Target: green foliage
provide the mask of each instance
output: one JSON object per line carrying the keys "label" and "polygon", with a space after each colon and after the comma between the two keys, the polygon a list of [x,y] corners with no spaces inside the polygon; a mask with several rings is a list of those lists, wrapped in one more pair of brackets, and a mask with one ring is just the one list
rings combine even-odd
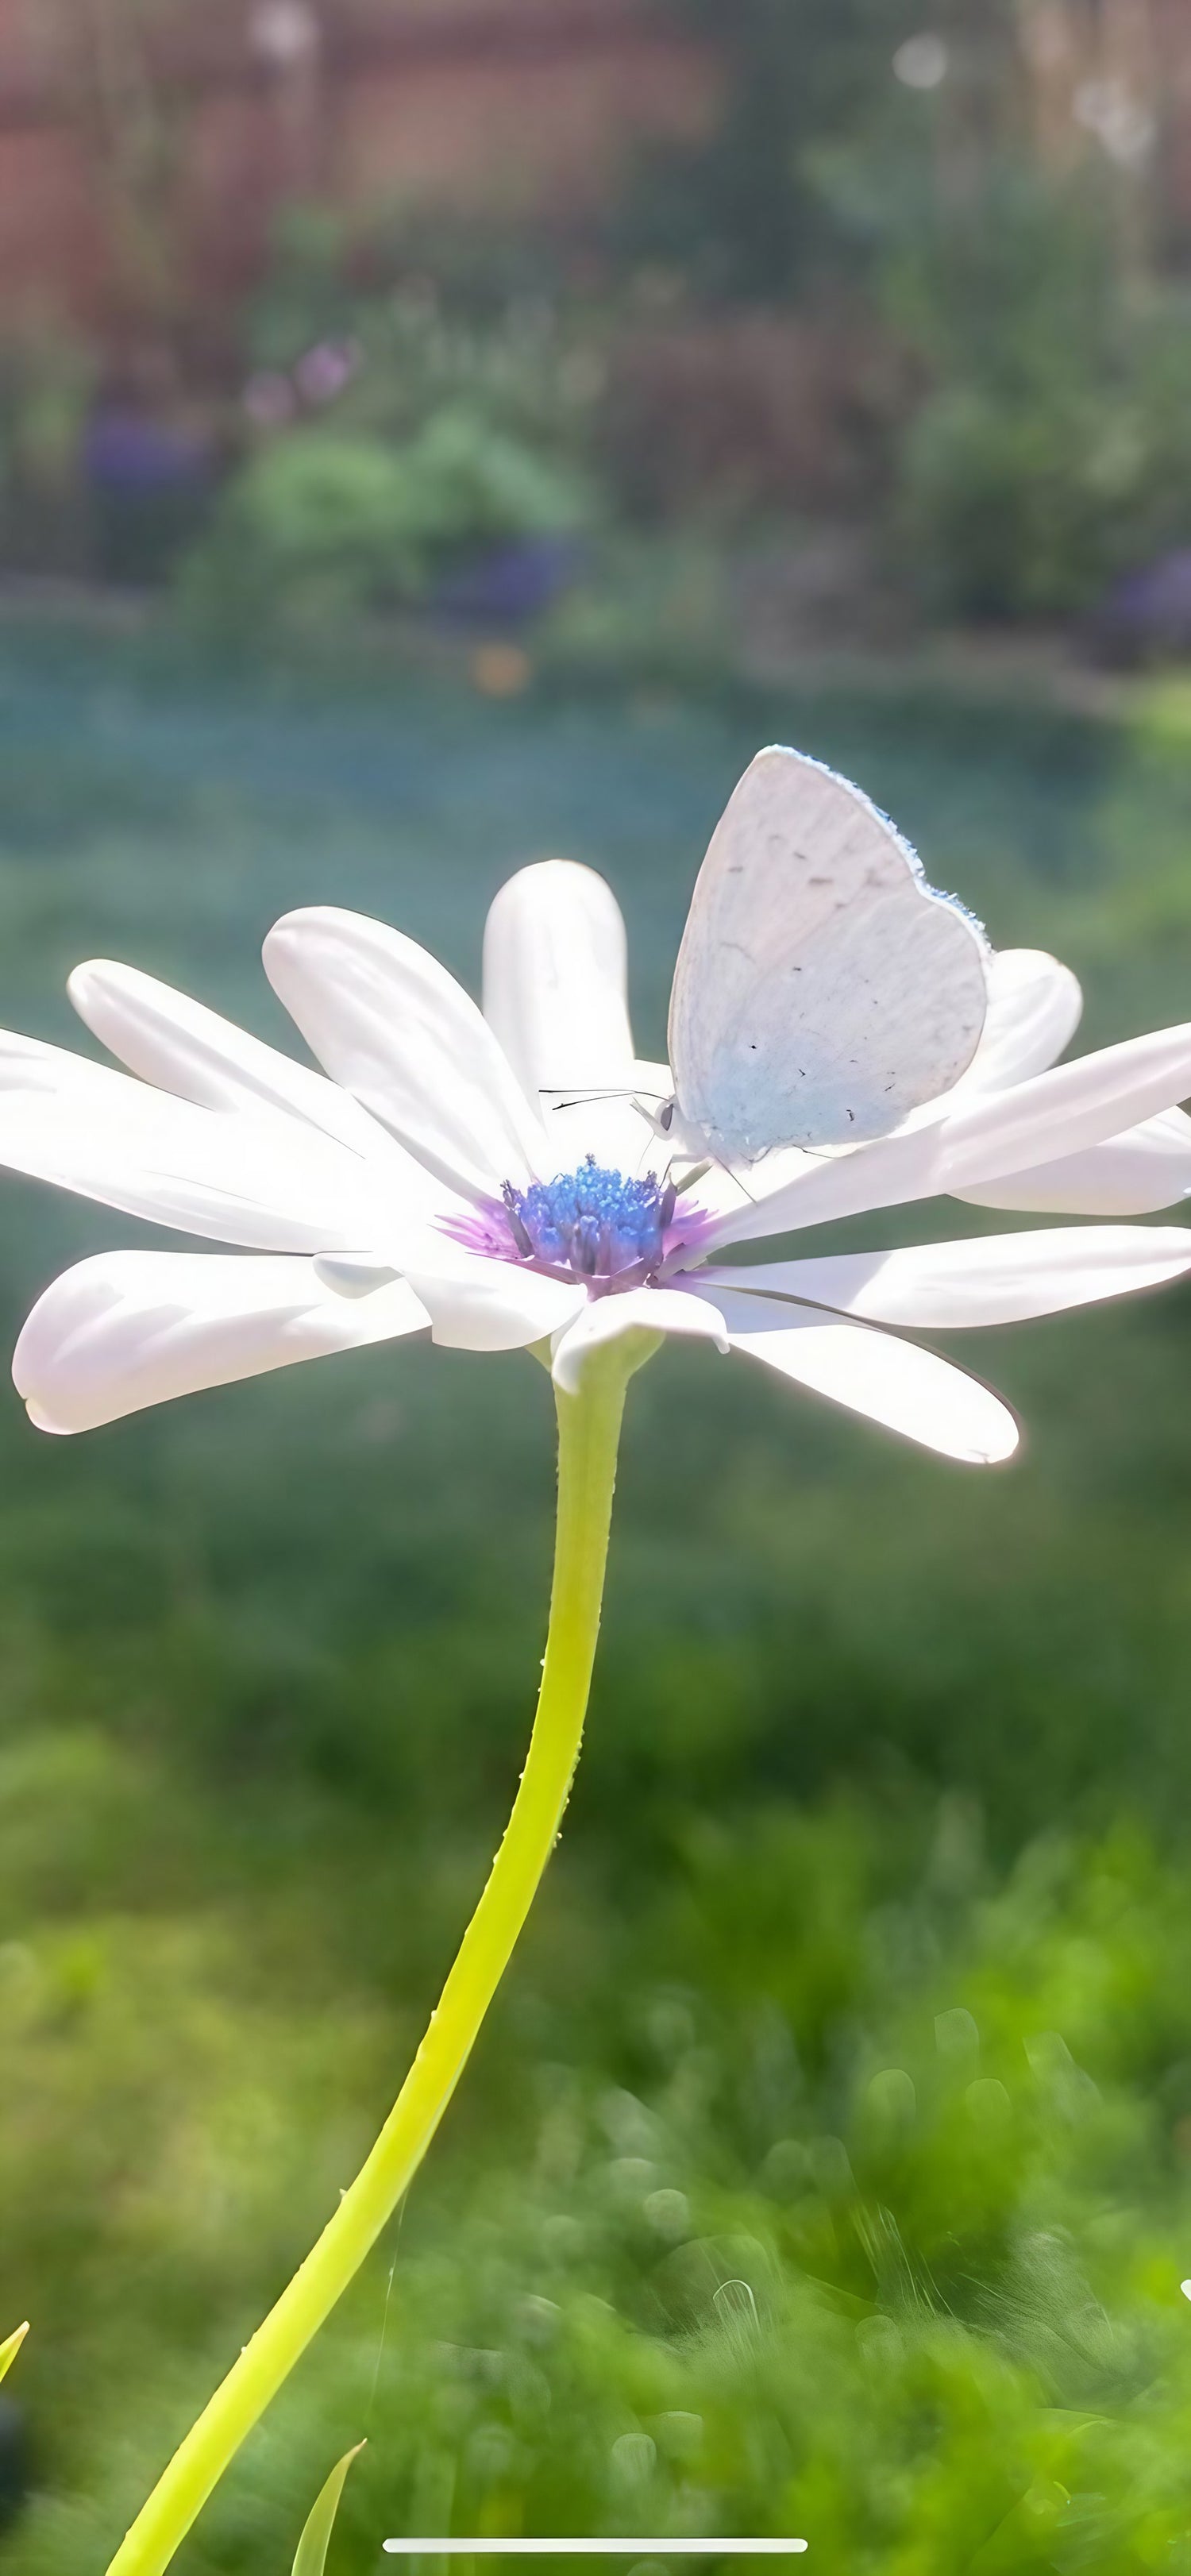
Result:
{"label": "green foliage", "polygon": [[768,299],[821,288],[825,279],[856,272],[856,248],[818,184],[818,158],[832,143],[868,135],[887,113],[891,59],[900,40],[918,29],[918,13],[908,0],[736,0],[728,13],[713,0],[679,0],[678,19],[711,36],[726,66],[724,113],[707,138],[694,145],[654,149],[644,160],[616,220],[615,237],[622,259],[665,260],[701,294]]}
{"label": "green foliage", "polygon": [[1087,606],[1114,573],[1185,537],[1191,527],[1191,473],[1185,427],[1191,396],[1191,361],[1183,298],[1173,289],[1141,288],[1122,265],[1104,204],[1084,188],[1067,192],[995,168],[990,179],[955,206],[935,203],[888,267],[886,294],[891,319],[930,372],[930,388],[904,434],[897,508],[904,553],[936,605],[970,614],[1061,615]]}
{"label": "green foliage", "polygon": [[[522,359],[530,359],[530,344],[557,338],[567,282],[568,246],[564,236],[535,219],[460,212],[441,203],[422,208],[410,200],[349,215],[332,203],[317,200],[286,204],[275,215],[268,263],[243,317],[246,354],[258,368],[288,369],[310,346],[363,330],[375,355],[387,345],[405,359],[421,408],[423,383],[433,374],[439,400],[448,393],[474,389],[476,367],[509,373],[508,394],[514,399],[511,344],[505,369],[501,344],[521,342]],[[402,399],[395,372],[389,398]]]}
{"label": "green foliage", "polygon": [[332,429],[316,430],[266,448],[252,462],[225,501],[221,535],[256,582],[262,570],[266,580],[280,585],[320,573],[342,582],[349,595],[395,596],[414,585],[417,561],[413,533],[418,497],[398,457],[377,443]]}
{"label": "green foliage", "polygon": [[[1187,1291],[952,1345],[1019,1405],[1028,1433],[1022,1462],[985,1478],[946,1468],[711,1354],[664,1351],[633,1385],[589,1741],[541,1911],[406,2212],[188,2543],[186,2576],[251,2576],[285,2565],[321,2464],[368,2432],[334,2527],[335,2576],[374,2576],[382,2536],[417,2531],[793,2531],[856,2576],[1148,2576],[1187,2557],[1191,2022]],[[549,1389],[535,1364],[404,1346],[295,1369],[68,1442],[46,1442],[0,1405],[0,2279],[7,2314],[37,2318],[15,2387],[31,2418],[38,2492],[0,2549],[11,2576],[100,2568],[168,2453],[335,2203],[394,2095],[488,1863],[521,1763],[547,1590],[553,1471]],[[903,694],[736,701],[548,695],[499,706],[451,697],[400,667],[311,684],[281,667],[231,683],[154,630],[144,645],[27,628],[0,643],[0,1018],[76,1044],[60,985],[79,954],[128,956],[287,1045],[257,963],[260,932],[286,906],[333,898],[397,922],[475,983],[484,904],[512,865],[552,848],[605,868],[629,913],[638,1035],[654,1051],[692,872],[725,793],[758,739],[790,736],[863,781],[1004,942],[1053,944],[1088,975],[1091,1043],[1185,1014],[1191,920],[1142,900],[1152,822],[1187,796],[1186,713],[1167,685],[1123,730]],[[0,1252],[7,1337],[59,1266],[130,1234],[128,1221],[9,1180]],[[975,1211],[919,1214],[968,1231]]]}
{"label": "green foliage", "polygon": [[346,283],[352,233],[340,210],[318,200],[287,203],[273,217],[266,270],[243,314],[246,358],[259,368],[286,369],[311,346],[337,337],[345,329],[351,300]]}
{"label": "green foliage", "polygon": [[359,364],[336,404],[336,419],[394,442],[408,438],[439,410],[461,407],[560,461],[586,457],[593,409],[602,391],[602,317],[556,273],[527,261],[527,245],[492,225],[371,230],[356,252],[339,219],[317,208],[290,222],[246,325],[249,352],[258,368],[292,371],[312,345],[349,345]]}
{"label": "green foliage", "polygon": [[574,585],[561,597],[535,634],[535,658],[543,669],[573,687],[621,692],[630,672],[639,688],[723,687],[730,674],[733,656],[734,606],[724,549],[694,525],[644,534],[605,530],[590,548]]}
{"label": "green foliage", "polygon": [[321,2490],[304,2527],[294,2561],[292,2576],[324,2576],[328,2548],[348,2471],[364,2445],[358,2444],[338,2461]]}
{"label": "green foliage", "polygon": [[389,607],[418,600],[449,565],[501,540],[572,529],[583,517],[584,495],[576,479],[462,405],[436,411],[405,443],[390,445],[366,431],[331,425],[306,427],[261,449],[231,482],[215,514],[211,531],[183,569],[183,599],[206,617],[253,624],[283,609],[310,616],[336,609]]}
{"label": "green foliage", "polygon": [[[1076,933],[1086,953],[1119,956],[1122,946],[1155,954],[1166,944],[1182,960],[1191,934],[1191,879],[1187,864],[1187,787],[1191,750],[1191,681],[1182,673],[1168,672],[1135,683],[1121,729],[1121,756],[1098,819],[1098,838],[1111,863],[1107,872],[1098,869],[1074,910]],[[1171,1003],[1182,1008],[1172,984]]]}
{"label": "green foliage", "polygon": [[[877,1816],[840,1801],[800,1815],[783,1803],[717,1823],[691,1816],[666,1869],[627,1906],[564,1865],[469,2085],[473,2096],[384,2251],[201,2524],[190,2555],[206,2576],[251,2576],[279,2549],[313,2451],[367,2417],[370,2444],[339,2516],[337,2566],[365,2576],[386,2533],[796,2533],[863,2576],[1078,2567],[1094,2576],[1139,2576],[1185,2544],[1191,2504],[1182,2428],[1191,2391],[1191,2325],[1179,2287],[1191,2214],[1188,1982],[1191,1924],[1185,1873],[1133,1827],[1084,1843],[1044,1837],[1004,1876],[982,1864],[965,1808],[945,1804],[918,1858],[895,1856]],[[76,1984],[73,2020],[30,1993],[5,2005],[4,2063],[28,2078],[49,2049],[87,2075],[77,2105],[102,2136],[113,2114],[112,2020],[157,1983],[177,2015],[176,2060],[196,2050],[202,2074],[159,2134],[138,2139],[126,2102],[127,2145],[110,2178],[120,2227],[79,2193],[72,2246],[88,2295],[68,2309],[72,2366],[98,2388],[90,2421],[74,2430],[71,2503],[45,2495],[18,2536],[21,2576],[64,2576],[102,2551],[309,2222],[310,2185],[256,2232],[313,2151],[326,2193],[356,2147],[362,2105],[409,2038],[380,2015],[368,2058],[326,2062],[348,2130],[291,2095],[289,2066],[228,1961],[180,1972],[163,1916],[139,1921],[137,1944],[101,1996]],[[253,1918],[254,1951],[284,1957],[269,1892]],[[42,2405],[60,2444],[63,2373],[48,2369]],[[29,2146],[20,2204],[55,2187]],[[291,2047],[308,2006],[293,1975],[286,2009]]]}
{"label": "green foliage", "polygon": [[939,86],[917,94],[893,77],[898,43],[921,32],[920,13],[868,0],[742,0],[729,17],[710,0],[683,13],[712,26],[729,63],[725,114],[700,144],[650,155],[622,212],[618,238],[624,259],[663,261],[675,296],[790,304],[825,337],[865,344],[865,363],[839,407],[838,440],[855,443],[860,478],[904,588],[934,615],[1030,619],[1078,616],[1117,573],[1191,537],[1191,353],[1185,277],[1159,267],[1145,241],[1155,195],[1085,138],[1085,162],[1069,176],[1041,165],[1028,114],[1022,12],[1005,0],[947,0],[931,13],[931,31],[945,46]]}
{"label": "green foliage", "polygon": [[79,478],[79,455],[82,430],[97,371],[96,354],[86,341],[64,326],[46,321],[10,326],[0,346],[0,551],[8,565],[75,572],[87,567],[89,531]]}
{"label": "green foliage", "polygon": [[[498,232],[460,226],[425,241],[416,227],[374,224],[359,238],[331,209],[294,208],[279,230],[273,266],[246,319],[247,346],[258,367],[289,387],[292,423],[251,452],[231,478],[208,533],[182,568],[182,596],[201,617],[226,629],[252,626],[279,613],[308,624],[346,611],[417,604],[446,571],[507,541],[570,532],[592,521],[596,496],[590,427],[603,380],[598,327],[508,269],[517,245]],[[323,411],[301,391],[303,359],[329,344],[348,353],[349,377]]]}

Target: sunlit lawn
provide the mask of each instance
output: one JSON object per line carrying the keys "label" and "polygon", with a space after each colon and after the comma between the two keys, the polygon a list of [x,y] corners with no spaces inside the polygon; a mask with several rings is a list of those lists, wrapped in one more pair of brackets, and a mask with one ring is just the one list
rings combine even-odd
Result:
{"label": "sunlit lawn", "polygon": [[[1191,2569],[1191,2315],[1177,2285],[1191,2266],[1191,1842],[1191,1294],[965,1339],[962,1353],[1025,1417],[1022,1461],[985,1477],[939,1465],[710,1354],[666,1352],[633,1389],[602,1658],[580,1784],[539,1920],[409,2210],[190,2546],[188,2576],[279,2570],[335,2452],[368,2430],[336,2543],[338,2576],[375,2568],[386,2530],[791,2530],[836,2570]],[[0,1401],[0,2207],[0,2333],[28,2312],[35,2330],[9,2387],[29,2411],[36,2500],[0,2554],[21,2576],[97,2576],[152,2473],[333,2203],[395,2088],[501,1826],[523,1749],[544,1622],[553,1479],[548,1387],[534,1365],[405,1347],[302,1369],[63,1444]],[[653,694],[489,704],[394,668],[365,685],[203,674],[153,645],[27,633],[0,639],[0,1014],[73,1044],[63,976],[85,954],[127,957],[288,1043],[258,963],[260,936],[281,909],[328,898],[393,919],[475,983],[484,906],[511,865],[560,850],[603,868],[627,911],[642,1048],[661,1052],[669,965],[706,832],[751,749],[779,734],[858,776],[1004,943],[1054,944],[1087,974],[1093,1040],[1191,1013],[1191,759],[1166,701],[1132,727],[903,697],[686,704]],[[61,1262],[150,1232],[11,1181],[0,1235],[5,1336]]]}

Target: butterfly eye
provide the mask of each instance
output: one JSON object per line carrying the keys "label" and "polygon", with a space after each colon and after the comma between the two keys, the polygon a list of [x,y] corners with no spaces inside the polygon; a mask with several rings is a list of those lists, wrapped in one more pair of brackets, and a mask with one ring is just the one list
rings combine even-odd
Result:
{"label": "butterfly eye", "polygon": [[662,1133],[669,1133],[673,1122],[676,1102],[672,1099],[663,1105],[658,1114],[658,1125]]}

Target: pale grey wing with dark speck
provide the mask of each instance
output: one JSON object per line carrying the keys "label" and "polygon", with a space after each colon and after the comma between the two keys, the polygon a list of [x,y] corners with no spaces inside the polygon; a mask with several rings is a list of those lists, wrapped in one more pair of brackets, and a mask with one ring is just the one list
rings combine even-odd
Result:
{"label": "pale grey wing with dark speck", "polygon": [[732,795],[700,870],[677,962],[670,1008],[669,1041],[677,1105],[727,1159],[751,1161],[772,1148],[854,1143],[889,1133],[909,1111],[952,1087],[972,1059],[986,1017],[985,944],[979,928],[958,905],[928,887],[912,850],[857,788],[790,749],[759,752]]}

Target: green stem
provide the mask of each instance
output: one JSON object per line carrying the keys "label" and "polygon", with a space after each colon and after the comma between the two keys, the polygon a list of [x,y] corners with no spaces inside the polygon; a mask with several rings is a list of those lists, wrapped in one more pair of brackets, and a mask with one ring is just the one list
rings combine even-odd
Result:
{"label": "green stem", "polygon": [[654,1346],[654,1336],[627,1334],[590,1353],[578,1395],[558,1393],[559,1457],[558,1520],[548,1639],[530,1748],[504,1839],[412,2068],[373,2149],[316,2244],[182,2443],[112,2559],[107,2576],[161,2576],[223,2472],[355,2274],[407,2188],[447,2108],[536,1893],[559,1830],[579,1752],[599,1624],[620,1426],[628,1378]]}

